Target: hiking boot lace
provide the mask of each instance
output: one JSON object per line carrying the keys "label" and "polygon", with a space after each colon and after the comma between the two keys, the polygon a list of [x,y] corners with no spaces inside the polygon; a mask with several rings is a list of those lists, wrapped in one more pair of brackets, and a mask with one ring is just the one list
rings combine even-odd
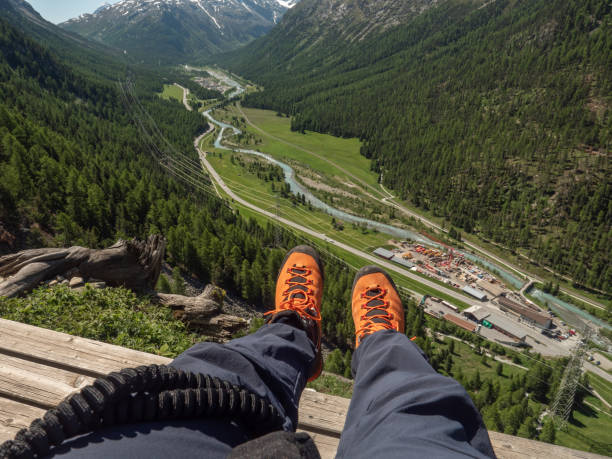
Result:
{"label": "hiking boot lace", "polygon": [[295,266],[287,268],[287,273],[294,276],[285,281],[287,288],[283,291],[282,296],[286,298],[279,304],[275,310],[268,311],[264,315],[274,314],[289,309],[297,312],[300,316],[305,317],[318,322],[322,320],[317,309],[314,297],[314,291],[307,286],[313,285],[313,280],[308,278],[312,271],[304,266]]}
{"label": "hiking boot lace", "polygon": [[[378,286],[366,287],[360,295],[360,299],[368,299],[362,306],[362,309],[365,309],[365,313],[360,316],[362,327],[356,331],[356,335],[360,338],[375,331],[382,329],[394,330],[395,329],[391,322],[394,319],[393,314],[389,313],[387,309],[390,303],[385,298],[388,292],[388,289],[383,289]],[[368,293],[379,291],[370,297]],[[372,311],[377,311],[376,313],[369,315]]]}

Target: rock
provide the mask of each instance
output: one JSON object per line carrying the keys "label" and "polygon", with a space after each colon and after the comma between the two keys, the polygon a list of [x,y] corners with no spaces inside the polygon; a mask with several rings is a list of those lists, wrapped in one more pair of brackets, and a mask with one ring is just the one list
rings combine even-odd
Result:
{"label": "rock", "polygon": [[222,307],[218,302],[203,294],[197,297],[189,297],[178,295],[155,293],[151,299],[155,302],[168,307],[174,311],[174,317],[188,322],[193,319],[201,317],[209,317],[220,313]]}
{"label": "rock", "polygon": [[69,281],[65,279],[61,281],[60,284],[61,285],[69,285]]}
{"label": "rock", "polygon": [[72,277],[69,283],[70,287],[71,288],[75,289],[79,287],[83,287],[85,283],[84,284],[84,279],[81,277]]}
{"label": "rock", "polygon": [[54,279],[55,280],[51,280],[48,285],[51,287],[52,287],[59,284],[58,280]]}
{"label": "rock", "polygon": [[200,296],[194,297],[156,293],[151,296],[152,301],[172,309],[174,318],[181,320],[192,330],[196,330],[216,340],[223,341],[229,340],[236,332],[244,330],[248,327],[248,321],[240,317],[223,313],[222,309],[224,303],[225,291],[213,285],[208,285]]}

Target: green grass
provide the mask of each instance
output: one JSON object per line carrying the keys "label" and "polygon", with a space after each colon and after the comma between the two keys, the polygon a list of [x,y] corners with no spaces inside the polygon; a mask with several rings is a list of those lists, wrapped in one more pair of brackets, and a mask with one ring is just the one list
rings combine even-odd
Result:
{"label": "green grass", "polygon": [[[612,437],[609,433],[612,428],[612,411],[603,404],[599,399],[592,395],[588,395],[584,398],[584,402],[575,409],[569,422],[566,431],[557,431],[555,443],[567,447],[612,456]],[[588,371],[589,385],[599,393],[608,403],[612,403],[612,384],[594,373]]]}
{"label": "green grass", "polygon": [[591,387],[597,391],[599,395],[605,399],[608,403],[612,405],[612,383],[608,382],[603,378],[591,372],[588,372],[588,376]]}
{"label": "green grass", "polygon": [[[339,241],[361,249],[380,246],[386,244],[391,237],[385,234],[368,230],[366,234],[353,228],[349,222],[345,223],[344,230],[336,230],[331,223],[332,217],[319,210],[311,209],[303,205],[293,205],[289,199],[277,198],[277,193],[271,191],[271,182],[264,182],[255,175],[250,173],[239,165],[231,163],[232,152],[222,153],[221,159],[218,155],[208,155],[209,161],[226,183],[237,195],[249,202],[263,209],[274,213],[278,202],[280,216],[305,225],[316,231],[327,235]],[[252,160],[253,156],[236,154],[236,157],[241,157],[248,161]],[[280,188],[282,182],[274,182],[276,189]]]}
{"label": "green grass", "polygon": [[353,384],[354,383],[342,380],[330,374],[322,374],[319,378],[314,381],[308,383],[307,387],[315,390],[319,392],[342,397],[347,398],[351,398],[353,393]]}
{"label": "green grass", "polygon": [[182,103],[183,99],[183,90],[175,85],[164,85],[164,89],[162,93],[161,92],[161,97],[168,100],[174,99]]}
{"label": "green grass", "polygon": [[[558,445],[580,450],[611,456],[612,454],[612,437],[609,432],[612,428],[612,416],[608,413],[599,411],[584,403],[574,410],[566,431],[557,431],[555,442]],[[601,408],[602,405],[599,400],[591,396],[586,396],[584,401]]]}
{"label": "green grass", "polygon": [[290,118],[277,116],[273,111],[239,107],[238,109],[231,107],[233,115],[241,117],[243,112],[246,117],[256,128],[247,124],[247,131],[257,135],[263,139],[263,143],[257,146],[260,150],[270,154],[280,159],[292,159],[307,165],[319,173],[331,176],[337,176],[365,188],[364,183],[370,186],[366,188],[367,192],[372,193],[379,197],[384,196],[379,187],[377,174],[370,170],[371,161],[360,154],[361,142],[357,139],[346,139],[308,131],[303,134],[290,130]]}
{"label": "green grass", "polygon": [[99,290],[88,288],[80,293],[63,286],[57,286],[52,288],[40,287],[24,298],[10,298],[0,297],[0,317],[6,319],[109,343],[145,352],[171,357],[177,355],[204,338],[188,331],[183,323],[174,319],[170,309],[152,305],[147,298],[136,296],[133,292],[120,288],[113,288]]}

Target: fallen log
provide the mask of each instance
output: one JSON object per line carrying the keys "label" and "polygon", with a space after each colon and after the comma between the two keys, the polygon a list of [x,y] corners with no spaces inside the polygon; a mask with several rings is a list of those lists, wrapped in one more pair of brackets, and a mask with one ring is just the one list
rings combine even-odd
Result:
{"label": "fallen log", "polygon": [[225,314],[220,314],[212,317],[199,319],[189,322],[190,328],[195,329],[207,336],[212,336],[221,341],[231,339],[236,332],[246,329],[248,325],[248,321],[239,317]]}
{"label": "fallen log", "polygon": [[174,317],[189,322],[194,320],[207,318],[220,313],[222,308],[224,295],[222,290],[212,285],[208,285],[200,296],[190,297],[180,295],[160,293],[156,292],[151,295],[151,300],[154,302],[170,308],[174,311]]}
{"label": "fallen log", "polygon": [[208,285],[198,297],[189,297],[180,295],[157,293],[151,294],[151,301],[172,309],[174,317],[186,323],[189,328],[222,341],[229,339],[238,331],[245,329],[248,325],[248,321],[239,317],[222,313],[224,297],[224,291],[213,285]]}
{"label": "fallen log", "polygon": [[109,286],[123,287],[140,292],[147,292],[153,290],[160,274],[166,243],[163,237],[155,235],[144,241],[135,239],[130,241],[119,240],[115,245],[105,249],[91,249],[83,247],[32,249],[0,257],[0,276],[7,278],[0,283],[0,296],[13,297],[29,292],[43,282],[70,271],[83,278],[91,278],[103,281]]}

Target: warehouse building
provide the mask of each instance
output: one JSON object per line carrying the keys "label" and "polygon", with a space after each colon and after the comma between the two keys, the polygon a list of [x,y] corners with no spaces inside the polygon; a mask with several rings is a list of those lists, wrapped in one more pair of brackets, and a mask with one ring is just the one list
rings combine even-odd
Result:
{"label": "warehouse building", "polygon": [[487,295],[483,292],[479,290],[466,285],[462,289],[462,291],[480,300],[481,301],[486,301],[487,299]]}
{"label": "warehouse building", "polygon": [[395,255],[394,254],[391,260],[392,261],[405,267],[410,268],[408,269],[415,267],[415,264],[408,260],[403,258],[403,257]]}
{"label": "warehouse building", "polygon": [[512,321],[500,315],[493,313],[491,313],[487,318],[482,321],[482,325],[488,328],[492,328],[513,339],[520,342],[525,342],[526,334],[519,326]]}
{"label": "warehouse building", "polygon": [[394,256],[394,253],[386,249],[382,248],[377,248],[373,253],[378,256],[382,258],[387,260],[391,260]]}
{"label": "warehouse building", "polygon": [[539,313],[531,309],[512,301],[505,297],[500,297],[495,300],[500,304],[500,309],[518,315],[522,320],[544,329],[549,329],[552,325],[552,321],[549,316]]}
{"label": "warehouse building", "polygon": [[463,315],[467,318],[477,323],[481,323],[483,319],[486,319],[492,312],[481,306],[475,305],[463,311]]}
{"label": "warehouse building", "polygon": [[443,316],[445,320],[446,320],[462,328],[471,332],[475,332],[476,326],[472,323],[454,315],[448,313]]}
{"label": "warehouse building", "polygon": [[499,283],[494,283],[484,279],[478,279],[476,282],[479,288],[484,290],[494,297],[497,297],[503,293],[504,293],[504,290]]}

